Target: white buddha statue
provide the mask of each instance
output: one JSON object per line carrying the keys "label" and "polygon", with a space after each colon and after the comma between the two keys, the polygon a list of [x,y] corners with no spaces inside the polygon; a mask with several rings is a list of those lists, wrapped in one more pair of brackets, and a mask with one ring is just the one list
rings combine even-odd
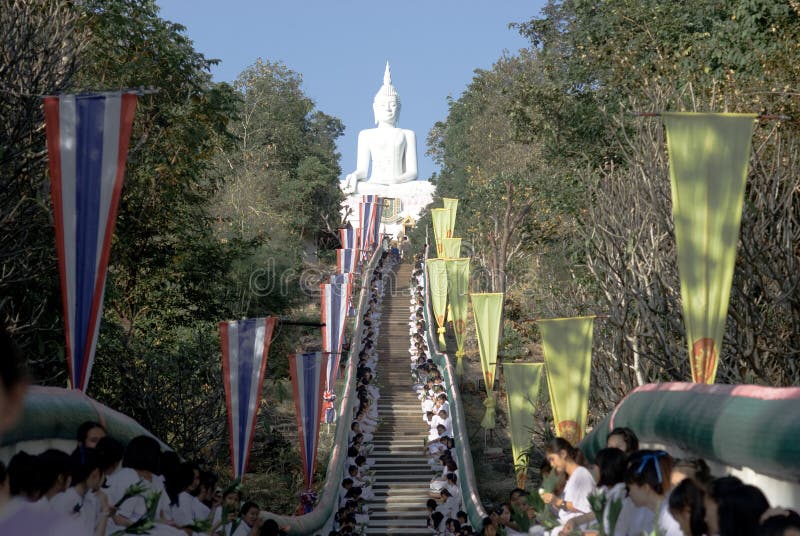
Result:
{"label": "white buddha statue", "polygon": [[[401,105],[396,89],[392,84],[389,63],[387,62],[382,86],[374,98],[373,106],[376,128],[366,129],[359,132],[357,148],[357,163],[355,171],[347,175],[342,189],[349,194],[364,193],[379,193],[385,190],[391,190],[394,185],[415,181],[418,175],[417,164],[416,137],[413,131],[396,127]],[[369,188],[359,188],[359,180],[369,184]],[[368,176],[371,163],[371,174]]]}

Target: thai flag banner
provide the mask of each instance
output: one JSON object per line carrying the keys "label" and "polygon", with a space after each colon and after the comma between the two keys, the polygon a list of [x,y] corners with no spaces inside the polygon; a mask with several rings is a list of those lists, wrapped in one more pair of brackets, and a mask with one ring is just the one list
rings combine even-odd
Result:
{"label": "thai flag banner", "polygon": [[49,96],[44,98],[44,106],[55,229],[64,314],[68,373],[71,387],[86,392],[91,373],[102,314],[106,276],[111,243],[123,181],[130,137],[137,99],[135,93],[116,93]]}
{"label": "thai flag banner", "polygon": [[326,369],[324,401],[326,410],[323,415],[323,422],[328,423],[335,421],[335,411],[333,411],[334,385],[339,367],[341,356],[345,322],[347,317],[349,297],[349,281],[342,284],[324,284],[320,285],[322,301],[321,306],[321,314],[323,351],[329,355]]}
{"label": "thai flag banner", "polygon": [[326,384],[326,391],[332,391],[341,352],[344,332],[345,322],[347,316],[349,283],[342,284],[326,284],[320,285],[322,297],[322,326],[323,351],[330,354],[335,364],[333,375],[328,377]]}
{"label": "thai flag banner", "polygon": [[375,207],[373,216],[374,220],[373,225],[373,237],[372,241],[375,247],[381,247],[382,243],[380,229],[382,214],[384,206],[382,201],[375,204]]}
{"label": "thai flag banner", "polygon": [[344,228],[339,228],[339,237],[342,249],[357,249],[359,245],[360,230],[349,226]]}
{"label": "thai flag banner", "polygon": [[337,271],[340,273],[359,273],[358,260],[358,254],[359,250],[355,248],[349,249],[336,249],[337,261]]}
{"label": "thai flag banner", "polygon": [[303,463],[305,481],[307,490],[311,489],[315,468],[325,380],[324,375],[326,367],[327,355],[321,352],[296,354],[289,356],[290,371],[293,385],[301,455]]}
{"label": "thai flag banner", "polygon": [[346,287],[341,287],[341,292],[344,292],[347,300],[347,317],[355,317],[355,310],[352,298],[353,288],[353,273],[348,273],[346,274],[337,274],[331,275],[330,279],[331,285],[346,285]]}
{"label": "thai flag banner", "polygon": [[360,218],[361,240],[361,249],[363,254],[367,255],[369,251],[372,251],[375,245],[374,243],[376,219],[375,218],[378,206],[380,205],[380,198],[377,196],[371,196],[378,200],[373,202],[365,201],[360,204]]}
{"label": "thai flag banner", "polygon": [[257,416],[270,345],[276,321],[276,317],[268,317],[224,322],[219,323],[222,351],[223,380],[227,409],[231,459],[234,478],[241,479],[245,473],[254,436]]}

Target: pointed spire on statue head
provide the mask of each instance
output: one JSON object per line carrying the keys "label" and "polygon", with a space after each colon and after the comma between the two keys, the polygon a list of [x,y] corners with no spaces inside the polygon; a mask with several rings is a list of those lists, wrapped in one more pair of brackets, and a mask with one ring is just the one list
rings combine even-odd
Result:
{"label": "pointed spire on statue head", "polygon": [[389,62],[387,59],[385,70],[383,81],[383,84],[387,86],[391,86],[392,85],[390,68]]}
{"label": "pointed spire on statue head", "polygon": [[380,99],[389,98],[395,98],[399,103],[399,95],[396,89],[392,84],[390,66],[387,59],[383,80],[383,84],[375,96],[374,102]]}

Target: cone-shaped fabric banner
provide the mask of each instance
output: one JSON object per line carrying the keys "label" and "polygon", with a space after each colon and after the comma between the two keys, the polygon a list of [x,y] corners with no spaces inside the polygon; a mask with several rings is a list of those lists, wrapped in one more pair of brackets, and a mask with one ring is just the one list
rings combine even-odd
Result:
{"label": "cone-shaped fabric banner", "polygon": [[712,384],[715,379],[729,302],[751,144],[753,126],[756,114],[669,113],[662,115],[667,134],[674,220],[682,301],[693,382]]}
{"label": "cone-shaped fabric banner", "polygon": [[443,239],[447,237],[447,230],[449,226],[450,218],[450,211],[447,209],[439,208],[431,209],[431,214],[437,253],[437,257],[441,258],[445,257],[444,252]]}
{"label": "cone-shaped fabric banner", "polygon": [[381,231],[381,223],[384,204],[382,199],[374,204],[374,214],[373,235],[372,242],[375,247],[381,247],[382,240],[381,239],[382,234]]}
{"label": "cone-shaped fabric banner", "polygon": [[330,355],[330,360],[333,365],[326,379],[325,391],[332,391],[336,377],[342,346],[345,322],[347,315],[349,283],[343,284],[320,284],[321,296],[321,313],[323,352]]}
{"label": "cone-shaped fabric banner", "polygon": [[461,257],[460,253],[461,251],[461,238],[443,238],[444,257],[447,258],[456,259]]}
{"label": "cone-shaped fabric banner", "polygon": [[380,224],[377,218],[379,206],[382,202],[378,196],[364,196],[365,199],[368,198],[374,199],[374,201],[364,201],[360,203],[360,228],[361,250],[363,255],[368,255],[368,252],[372,251],[377,245],[375,241],[377,233],[376,227]]}
{"label": "cone-shaped fabric banner", "polygon": [[358,249],[336,249],[337,263],[337,271],[340,273],[358,273]]}
{"label": "cone-shaped fabric banner", "polygon": [[450,238],[454,236],[454,231],[457,213],[458,203],[458,199],[450,198],[443,198],[443,208],[450,210],[450,221],[447,230],[447,237]]}
{"label": "cone-shaped fabric banner", "polygon": [[99,94],[53,96],[44,98],[47,143],[57,249],[62,292],[68,372],[71,387],[86,392],[93,364],[103,306],[105,285],[111,243],[123,181],[129,141],[137,99],[135,94],[105,93]]}
{"label": "cone-shaped fabric banner", "polygon": [[448,279],[448,289],[449,307],[452,314],[454,331],[457,345],[457,362],[456,366],[457,370],[463,370],[462,360],[464,353],[464,341],[466,333],[467,325],[469,294],[469,258],[445,260]]}
{"label": "cone-shaped fabric banner", "polygon": [[446,345],[444,335],[446,331],[445,326],[445,316],[447,308],[448,286],[447,268],[445,259],[428,259],[426,265],[428,276],[428,282],[431,293],[431,299],[434,316],[438,327],[438,331],[439,348],[444,349]]}
{"label": "cone-shaped fabric banner", "polygon": [[311,490],[316,462],[316,458],[319,434],[320,419],[322,410],[324,384],[327,356],[321,352],[298,354],[289,356],[290,371],[293,385],[301,456],[303,464],[306,490]]}
{"label": "cone-shaped fabric banner", "polygon": [[514,465],[519,481],[523,482],[528,463],[527,457],[524,453],[531,447],[532,431],[535,426],[534,415],[539,394],[540,386],[544,365],[540,363],[504,363],[503,368],[507,397],[509,424]]}
{"label": "cone-shaped fabric banner", "polygon": [[326,410],[322,412],[323,422],[328,423],[334,422],[336,418],[336,413],[333,406],[334,394],[334,386],[340,362],[345,323],[348,311],[350,286],[349,277],[345,275],[346,280],[342,283],[324,284],[320,285],[321,295],[321,314],[323,350],[328,356],[325,378],[326,379],[323,404]]}
{"label": "cone-shaped fabric banner", "polygon": [[557,435],[566,439],[573,445],[577,445],[584,433],[588,408],[594,316],[569,318],[540,320],[537,323],[541,333],[544,358],[547,369],[547,380],[554,421]]}
{"label": "cone-shaped fabric banner", "polygon": [[484,403],[486,410],[481,426],[485,429],[493,429],[495,425],[495,401],[493,392],[503,307],[503,293],[472,293],[471,297],[475,324],[487,397]]}
{"label": "cone-shaped fabric banner", "polygon": [[261,393],[271,340],[276,321],[275,317],[267,317],[238,321],[220,322],[220,330],[222,353],[223,381],[227,408],[233,478],[241,479],[246,471],[250,452],[255,432],[256,420],[261,398]]}
{"label": "cone-shaped fabric banner", "polygon": [[339,236],[341,245],[341,249],[357,249],[360,244],[360,230],[352,227],[346,227],[344,228],[339,228]]}

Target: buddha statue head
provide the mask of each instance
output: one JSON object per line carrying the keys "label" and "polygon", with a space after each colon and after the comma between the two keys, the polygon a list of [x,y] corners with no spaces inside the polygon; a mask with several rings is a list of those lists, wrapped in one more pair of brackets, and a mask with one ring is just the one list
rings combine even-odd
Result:
{"label": "buddha statue head", "polygon": [[401,106],[399,96],[396,89],[392,84],[389,64],[387,60],[383,81],[383,84],[374,97],[373,108],[376,126],[385,123],[391,126],[395,126],[398,120]]}

